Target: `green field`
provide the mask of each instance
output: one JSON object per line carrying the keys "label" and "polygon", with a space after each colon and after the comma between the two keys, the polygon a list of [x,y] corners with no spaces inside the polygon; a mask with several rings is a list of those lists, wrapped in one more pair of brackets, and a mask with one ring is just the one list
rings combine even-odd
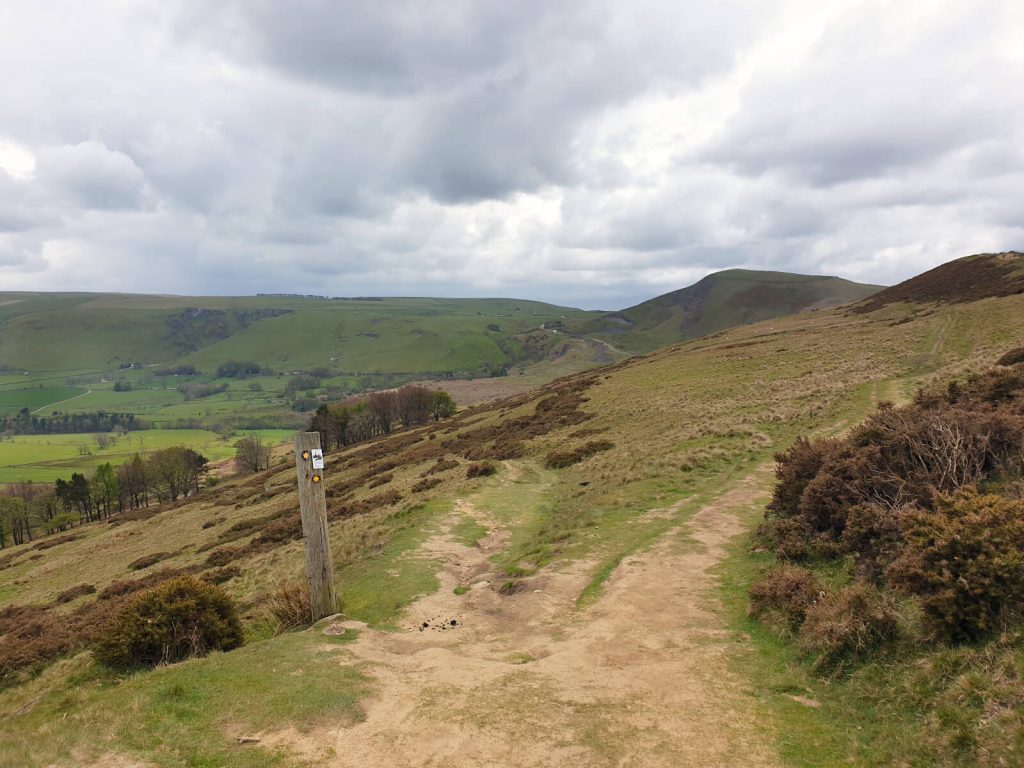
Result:
{"label": "green field", "polygon": [[29,480],[36,482],[51,482],[59,478],[68,479],[73,472],[90,473],[101,463],[110,462],[116,465],[129,459],[136,453],[144,454],[171,446],[182,445],[192,448],[214,462],[234,456],[234,443],[245,434],[258,434],[265,440],[274,444],[290,440],[294,433],[289,430],[256,430],[244,431],[227,438],[206,430],[169,430],[145,430],[129,433],[119,438],[109,438],[114,442],[106,448],[100,448],[96,436],[88,434],[20,435],[0,441],[0,484]]}
{"label": "green field", "polygon": [[84,395],[88,391],[77,387],[59,386],[44,386],[40,385],[35,387],[7,388],[0,389],[0,415],[17,412],[26,407],[33,411],[44,408],[49,405],[54,404]]}

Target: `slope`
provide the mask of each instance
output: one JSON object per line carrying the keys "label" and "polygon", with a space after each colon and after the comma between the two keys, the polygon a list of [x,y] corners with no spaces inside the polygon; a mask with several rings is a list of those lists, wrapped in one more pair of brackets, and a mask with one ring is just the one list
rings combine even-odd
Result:
{"label": "slope", "polygon": [[[260,622],[261,604],[276,587],[302,571],[290,456],[265,474],[223,482],[185,504],[162,507],[103,526],[83,527],[59,544],[11,550],[0,565],[0,600],[60,619],[104,602],[86,593],[60,603],[57,596],[88,584],[100,593],[116,580],[160,579],[171,569],[197,572],[222,581],[246,612],[252,643],[240,651],[121,679],[92,665],[88,653],[74,653],[27,681],[9,677],[0,697],[0,763],[13,766],[76,765],[347,765],[364,758],[369,765],[619,765],[861,764],[863,743],[840,717],[826,723],[814,708],[794,703],[792,683],[746,675],[760,654],[720,597],[716,572],[736,536],[751,524],[770,484],[771,455],[803,432],[841,430],[880,400],[904,397],[918,383],[987,366],[1018,343],[1024,328],[1024,295],[948,305],[910,320],[903,304],[860,315],[824,310],[737,328],[559,381],[532,392],[463,411],[454,419],[331,454],[325,474],[337,575],[348,620],[341,645],[317,629],[270,638]],[[494,461],[497,475],[468,480],[469,464]],[[156,553],[158,562],[136,573],[127,564]],[[260,743],[238,746],[235,737],[256,732]]]}
{"label": "slope", "polygon": [[1024,293],[1024,253],[1011,251],[1002,253],[976,254],[949,262],[879,292],[852,308],[853,312],[864,313],[871,312],[894,303],[928,304],[940,302],[947,303],[962,303],[995,296],[1006,296]]}
{"label": "slope", "polygon": [[522,346],[515,337],[548,321],[581,317],[589,313],[537,302],[502,299],[430,299],[404,298],[344,300],[309,297],[177,297],[87,294],[34,294],[0,293],[0,368],[38,370],[106,370],[135,362],[144,365],[184,363],[213,368],[228,360],[253,360],[276,370],[331,366],[347,371],[413,372],[475,371],[483,366],[499,366],[516,362],[523,356]]}
{"label": "slope", "polygon": [[648,351],[680,341],[699,337],[733,326],[756,322],[815,309],[829,308],[859,300],[879,290],[879,286],[861,284],[834,277],[800,275],[788,273],[746,270],[727,270],[709,275],[691,286],[663,295],[629,308],[577,323],[580,333],[599,337],[630,351]]}

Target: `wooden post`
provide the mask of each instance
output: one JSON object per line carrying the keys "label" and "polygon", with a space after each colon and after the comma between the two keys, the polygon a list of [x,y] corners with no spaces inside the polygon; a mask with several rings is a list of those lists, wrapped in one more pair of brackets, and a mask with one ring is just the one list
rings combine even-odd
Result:
{"label": "wooden post", "polygon": [[333,581],[333,564],[329,544],[322,462],[320,432],[299,432],[295,438],[296,463],[302,528],[305,542],[306,566],[312,610],[313,622],[337,612],[337,602]]}

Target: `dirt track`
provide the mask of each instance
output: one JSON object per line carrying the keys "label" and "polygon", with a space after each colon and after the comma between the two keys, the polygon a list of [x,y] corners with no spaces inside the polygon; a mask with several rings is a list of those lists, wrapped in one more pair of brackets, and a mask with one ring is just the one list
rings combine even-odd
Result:
{"label": "dirt track", "polygon": [[[407,613],[406,632],[384,633],[365,630],[350,649],[375,681],[376,695],[367,704],[365,721],[353,726],[326,728],[309,733],[264,734],[264,745],[278,746],[319,766],[392,766],[775,766],[772,733],[757,718],[756,706],[731,673],[728,657],[744,639],[727,630],[716,605],[711,569],[724,557],[726,543],[743,529],[734,512],[764,501],[771,467],[763,467],[702,508],[648,551],[625,559],[611,577],[602,596],[586,610],[576,611],[575,600],[588,581],[591,564],[578,562],[535,578],[525,592],[503,597],[488,583],[490,556],[501,549],[508,535],[487,514],[467,501],[458,502],[450,523],[468,512],[492,531],[476,548],[459,544],[446,529],[423,546],[443,563],[440,591],[415,603]],[[457,585],[477,584],[461,598],[451,592]]]}

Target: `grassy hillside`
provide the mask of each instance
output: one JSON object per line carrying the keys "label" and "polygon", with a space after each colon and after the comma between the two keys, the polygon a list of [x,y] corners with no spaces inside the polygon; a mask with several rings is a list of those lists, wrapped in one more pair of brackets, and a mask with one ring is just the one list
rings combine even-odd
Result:
{"label": "grassy hillside", "polygon": [[113,295],[0,293],[0,367],[31,370],[105,370],[132,363],[147,365],[189,363],[210,369],[227,360],[255,360],[277,371],[326,366],[349,372],[419,372],[474,371],[486,364],[497,365],[519,361],[522,350],[513,337],[552,320],[582,317],[588,313],[536,302],[499,299],[424,299],[336,300],[295,297],[174,297]]}
{"label": "grassy hillside", "polygon": [[835,277],[811,276],[786,273],[743,270],[729,270],[710,275],[691,286],[655,298],[624,310],[579,322],[579,332],[605,339],[615,346],[632,351],[648,351],[680,341],[710,334],[733,326],[761,321],[814,309],[825,309],[857,301],[879,290],[879,286],[860,284]]}
{"label": "grassy hillside", "polygon": [[[757,744],[771,752],[764,765],[892,765],[893,753],[876,750],[875,735],[903,732],[902,763],[913,766],[916,740],[933,736],[904,711],[897,720],[841,683],[820,684],[775,641],[745,620],[738,600],[764,560],[734,541],[728,558],[708,529],[693,526],[705,515],[728,508],[748,530],[756,525],[771,481],[771,457],[802,433],[837,434],[884,400],[905,400],[921,383],[983,369],[1024,336],[1024,295],[939,306],[925,315],[900,302],[863,315],[826,310],[743,326],[548,384],[538,390],[462,411],[455,419],[331,454],[325,471],[332,547],[345,614],[369,628],[350,626],[343,645],[313,630],[271,637],[262,609],[269,594],[304,568],[290,455],[264,474],[224,482],[191,500],[108,525],[84,526],[54,546],[27,545],[5,553],[0,561],[0,605],[23,607],[50,643],[68,642],[65,659],[30,677],[9,671],[0,698],[0,764],[15,766],[61,764],[69,754],[80,765],[341,765],[363,745],[386,744],[396,766],[404,748],[415,749],[418,761],[453,759],[461,745],[529,744],[524,753],[480,751],[481,761],[521,753],[509,764],[619,764],[641,745],[657,765],[687,764],[682,750]],[[114,581],[155,580],[183,570],[219,579],[242,606],[250,642],[246,649],[124,678],[98,667],[74,644]],[[669,591],[640,613],[627,607],[679,577],[677,590],[696,589],[679,608],[682,624],[654,643],[650,622],[673,620]],[[706,688],[714,704],[675,701],[672,691]],[[571,659],[585,658],[597,677],[582,688],[564,687],[584,673]],[[470,463],[494,461],[497,474],[467,480]],[[420,634],[441,616],[456,618],[458,630]],[[684,572],[693,563],[718,564],[719,579]],[[0,654],[36,646],[0,635]],[[263,741],[243,748],[232,743],[238,735],[258,731]],[[682,739],[704,711],[712,716],[694,739]],[[388,711],[405,713],[394,734],[383,720]],[[662,679],[673,684],[657,697],[633,684],[657,686]],[[85,585],[97,591],[64,601],[57,598]],[[128,564],[155,555],[155,564],[134,572]],[[627,611],[615,630],[606,625],[613,610]],[[579,656],[600,641],[608,647],[595,657]],[[741,274],[726,296],[748,291]],[[449,742],[429,739],[458,725]],[[649,567],[654,579],[627,586]],[[134,714],[130,726],[115,714],[128,708]],[[732,764],[708,753],[701,764]],[[695,599],[704,613],[685,613]]]}

